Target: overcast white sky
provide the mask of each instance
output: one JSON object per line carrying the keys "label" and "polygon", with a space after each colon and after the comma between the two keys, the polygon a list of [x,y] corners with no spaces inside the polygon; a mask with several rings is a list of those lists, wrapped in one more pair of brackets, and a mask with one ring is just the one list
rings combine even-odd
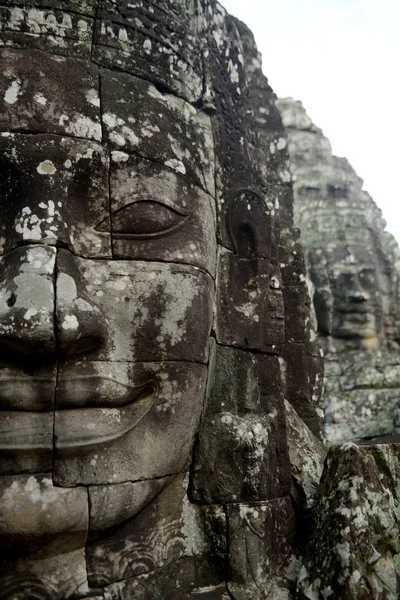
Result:
{"label": "overcast white sky", "polygon": [[400,188],[399,184],[400,152],[400,0],[220,0],[228,12],[245,22],[254,33],[257,45],[263,56],[263,70],[275,92],[281,97],[291,96],[301,101],[314,123],[322,129],[331,142],[334,154],[347,158],[364,182],[364,187],[382,210],[389,231],[394,234],[400,245]]}

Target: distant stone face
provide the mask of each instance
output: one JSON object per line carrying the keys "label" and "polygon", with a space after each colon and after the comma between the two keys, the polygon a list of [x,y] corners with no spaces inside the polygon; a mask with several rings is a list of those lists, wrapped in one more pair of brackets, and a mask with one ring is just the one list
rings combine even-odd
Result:
{"label": "distant stone face", "polygon": [[[325,415],[325,431],[329,441],[345,441],[362,437],[395,432],[396,393],[393,389],[397,387],[396,367],[399,348],[399,255],[399,249],[393,237],[384,231],[385,223],[377,206],[362,188],[363,183],[346,160],[333,156],[329,142],[309,118],[300,102],[288,98],[277,102],[289,139],[289,147],[294,183],[294,221],[301,231],[301,239],[304,246],[308,273],[313,286],[313,302],[318,324],[319,340],[325,355],[325,389],[323,399]],[[389,386],[384,382],[385,378],[393,382]]]}

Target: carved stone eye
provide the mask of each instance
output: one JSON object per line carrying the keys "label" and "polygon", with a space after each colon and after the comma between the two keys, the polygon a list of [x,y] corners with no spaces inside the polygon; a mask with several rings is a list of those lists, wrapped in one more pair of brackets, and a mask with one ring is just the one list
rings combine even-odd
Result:
{"label": "carved stone eye", "polygon": [[[119,238],[137,238],[158,237],[170,233],[183,225],[187,218],[186,214],[161,202],[152,200],[140,200],[127,205],[113,212],[111,216],[112,230],[114,237]],[[100,230],[102,223],[98,227]]]}

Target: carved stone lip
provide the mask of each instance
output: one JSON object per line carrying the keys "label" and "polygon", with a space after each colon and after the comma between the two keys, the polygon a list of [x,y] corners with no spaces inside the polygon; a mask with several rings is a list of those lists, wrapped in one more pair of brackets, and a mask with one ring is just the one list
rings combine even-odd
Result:
{"label": "carved stone lip", "polygon": [[144,418],[154,404],[156,397],[155,388],[153,393],[145,396],[129,404],[119,408],[92,408],[65,410],[55,410],[55,442],[57,451],[78,451],[91,450],[96,446],[112,442],[129,432]]}
{"label": "carved stone lip", "polygon": [[52,407],[54,402],[55,384],[55,377],[18,376],[18,375],[11,374],[6,376],[3,375],[0,379],[0,409],[3,411],[12,411],[16,410],[27,411],[49,411]]}
{"label": "carved stone lip", "polygon": [[56,409],[81,408],[79,407],[112,408],[116,408],[125,406],[146,396],[153,394],[157,387],[156,379],[148,379],[140,383],[130,385],[121,382],[111,377],[107,377],[100,375],[80,376],[66,377],[60,376],[57,383],[56,398]]}
{"label": "carved stone lip", "polygon": [[[12,411],[0,411],[0,454],[4,453],[8,455],[21,452],[31,452],[42,454],[53,453],[53,425],[56,450],[61,451],[73,451],[91,449],[95,446],[111,442],[123,436],[135,427],[145,416],[154,404],[157,396],[157,387],[155,383],[148,382],[135,387],[121,385],[121,389],[125,389],[125,400],[129,399],[126,404],[117,406],[113,402],[101,404],[98,400],[96,407],[65,409],[44,412]],[[116,400],[122,403],[122,395]]]}

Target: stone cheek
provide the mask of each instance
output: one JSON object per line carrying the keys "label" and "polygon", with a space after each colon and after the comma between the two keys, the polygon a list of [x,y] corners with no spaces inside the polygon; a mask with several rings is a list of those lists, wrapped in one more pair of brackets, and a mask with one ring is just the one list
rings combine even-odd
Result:
{"label": "stone cheek", "polygon": [[[73,408],[56,411],[55,418],[56,451],[54,476],[57,483],[64,486],[83,484],[111,484],[130,481],[147,480],[175,474],[184,469],[201,412],[206,376],[206,367],[195,363],[146,363],[133,365],[129,368],[121,364],[122,374],[126,369],[128,384],[119,383],[116,378],[111,388],[115,390],[115,396],[127,385],[131,388],[127,398],[138,396],[137,400],[118,407],[90,407],[77,410]],[[102,368],[97,364],[74,368],[70,366],[65,372],[69,379],[91,373],[103,376],[114,372],[117,379],[121,374],[106,363]]]}
{"label": "stone cheek", "polygon": [[82,275],[87,290],[94,302],[98,303],[108,318],[110,334],[103,347],[91,355],[93,360],[127,361],[187,360],[205,364],[207,360],[207,345],[211,327],[214,283],[210,276],[199,269],[189,265],[147,261],[94,261],[76,258],[76,263]]}

